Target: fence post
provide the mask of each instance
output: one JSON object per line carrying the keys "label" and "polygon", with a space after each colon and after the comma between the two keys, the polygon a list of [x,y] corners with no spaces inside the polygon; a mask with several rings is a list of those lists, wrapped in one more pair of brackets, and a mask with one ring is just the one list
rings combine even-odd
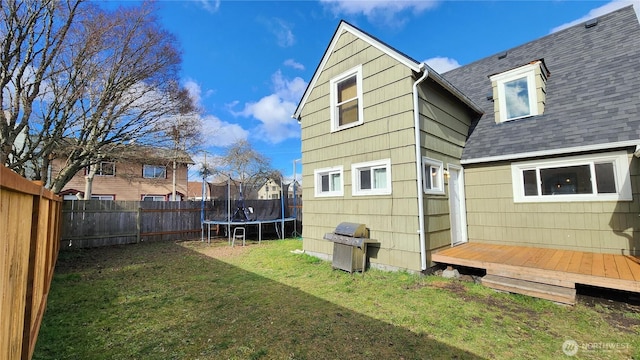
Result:
{"label": "fence post", "polygon": [[141,212],[142,208],[138,206],[138,210],[136,216],[136,243],[140,243],[141,223]]}

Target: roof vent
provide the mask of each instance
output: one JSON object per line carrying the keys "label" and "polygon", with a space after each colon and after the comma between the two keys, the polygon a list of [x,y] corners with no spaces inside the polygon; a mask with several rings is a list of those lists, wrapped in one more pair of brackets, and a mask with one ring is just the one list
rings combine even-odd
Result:
{"label": "roof vent", "polygon": [[594,19],[589,20],[586,22],[585,23],[585,28],[590,28],[596,26],[598,23],[598,18],[594,18]]}
{"label": "roof vent", "polygon": [[507,52],[505,52],[503,53],[498,55],[498,59],[503,59],[507,57]]}

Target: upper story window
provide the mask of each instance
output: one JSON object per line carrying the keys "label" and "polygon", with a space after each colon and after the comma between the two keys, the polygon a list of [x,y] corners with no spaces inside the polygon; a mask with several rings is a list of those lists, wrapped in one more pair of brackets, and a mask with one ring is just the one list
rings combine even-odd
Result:
{"label": "upper story window", "polygon": [[626,152],[617,152],[604,154],[570,157],[566,158],[516,163],[512,164],[512,177],[515,202],[585,201],[609,201],[632,200],[628,158]]}
{"label": "upper story window", "polygon": [[330,82],[331,114],[331,131],[337,131],[358,125],[363,123],[362,86],[362,65],[359,66],[344,73],[334,78]]}
{"label": "upper story window", "polygon": [[[102,161],[94,165],[95,167],[95,175],[98,176],[115,176],[115,162],[109,161]],[[90,167],[85,167],[84,172],[85,176],[89,173],[90,169]]]}
{"label": "upper story window", "polygon": [[441,195],[445,193],[444,186],[444,181],[443,162],[434,159],[423,157],[422,160],[423,166],[423,189],[425,193],[430,194],[437,194]]}
{"label": "upper story window", "polygon": [[495,102],[494,109],[496,112],[496,122],[504,122],[531,116],[542,114],[544,110],[545,98],[545,90],[546,80],[549,74],[545,66],[543,61],[539,60],[506,72],[494,75],[490,77],[494,91],[493,97]]}
{"label": "upper story window", "polygon": [[165,179],[166,177],[166,166],[152,165],[143,165],[143,176],[144,178],[155,179],[160,179],[158,178]]}
{"label": "upper story window", "polygon": [[352,166],[352,193],[355,196],[370,195],[386,195],[391,194],[392,190],[391,183],[391,168],[390,159],[385,159],[383,160],[376,161],[354,164]]}
{"label": "upper story window", "polygon": [[331,196],[343,196],[343,166],[319,169],[314,171],[315,195],[316,197]]}
{"label": "upper story window", "polygon": [[97,163],[97,168],[96,175],[101,176],[114,176],[115,174],[115,163],[110,161],[103,161],[98,164]]}

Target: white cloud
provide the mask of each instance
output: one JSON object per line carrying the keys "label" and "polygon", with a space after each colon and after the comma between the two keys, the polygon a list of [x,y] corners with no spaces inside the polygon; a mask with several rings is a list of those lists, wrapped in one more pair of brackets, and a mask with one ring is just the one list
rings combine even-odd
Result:
{"label": "white cloud", "polygon": [[428,66],[432,68],[437,72],[441,74],[454,69],[460,66],[457,60],[446,57],[434,57],[424,61]]}
{"label": "white cloud", "polygon": [[278,46],[283,47],[289,47],[295,45],[295,37],[292,30],[290,25],[283,20],[278,18],[274,18],[270,20],[262,20],[272,34],[276,36]]}
{"label": "white cloud", "polygon": [[305,69],[304,65],[299,63],[292,59],[287,59],[286,61],[285,59],[284,65],[295,69],[298,70],[303,70]]}
{"label": "white cloud", "polygon": [[243,129],[240,125],[227,122],[221,120],[215,116],[211,115],[207,115],[202,118],[203,130],[203,136],[205,143],[205,145],[213,147],[226,147],[240,140],[248,139],[249,131]]}
{"label": "white cloud", "polygon": [[262,98],[256,102],[246,103],[243,110],[233,114],[237,115],[256,118],[261,123],[256,129],[252,130],[252,134],[264,141],[275,144],[279,143],[290,138],[298,138],[300,134],[299,124],[291,116],[295,110],[297,104],[307,86],[306,82],[299,77],[289,80],[283,77],[281,72],[277,71],[272,77],[274,93]]}
{"label": "white cloud", "polygon": [[287,101],[298,102],[301,98],[308,84],[300,77],[296,77],[292,80],[288,80],[284,78],[280,70],[272,75],[272,81],[274,89],[277,95]]}
{"label": "white cloud", "polygon": [[640,6],[637,2],[633,2],[628,0],[615,0],[602,6],[591,10],[589,13],[582,17],[573,21],[566,23],[551,29],[550,33],[554,33],[572,26],[586,22],[586,21],[600,16],[614,11],[632,4],[634,5],[634,9],[639,20],[640,18]]}
{"label": "white cloud", "polygon": [[319,0],[324,4],[336,15],[346,14],[347,15],[356,15],[361,14],[367,17],[370,22],[382,21],[389,25],[401,26],[404,22],[398,19],[398,15],[402,12],[407,11],[411,11],[415,14],[434,7],[441,1],[439,0],[406,0],[402,1],[362,0]]}
{"label": "white cloud", "polygon": [[251,116],[260,121],[261,123],[252,133],[264,141],[275,144],[279,143],[290,138],[296,138],[300,136],[300,131],[298,123],[290,116],[295,110],[296,104],[292,102],[286,101],[276,94],[271,94],[254,103],[247,103],[242,113],[244,116]]}
{"label": "white cloud", "polygon": [[184,82],[183,86],[188,92],[191,98],[195,104],[199,106],[201,103],[201,98],[202,100],[201,93],[202,93],[200,85],[196,82],[193,80],[189,79]]}
{"label": "white cloud", "polygon": [[214,13],[218,11],[220,7],[220,4],[221,0],[212,0],[214,1],[208,0],[199,0],[199,2],[203,8],[207,11],[211,13]]}

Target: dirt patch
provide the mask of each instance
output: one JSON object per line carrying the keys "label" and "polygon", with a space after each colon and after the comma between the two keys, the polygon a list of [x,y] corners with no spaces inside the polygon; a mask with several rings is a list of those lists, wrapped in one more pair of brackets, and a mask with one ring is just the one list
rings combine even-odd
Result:
{"label": "dirt patch", "polygon": [[179,243],[180,245],[203,254],[210,257],[219,259],[228,258],[239,256],[249,251],[251,247],[260,246],[256,244],[248,243],[244,246],[240,245],[230,246],[226,238],[223,240],[212,240],[210,244],[206,242],[194,241],[187,241]]}
{"label": "dirt patch", "polygon": [[464,284],[460,281],[434,281],[430,283],[429,282],[429,286],[440,289],[447,290],[457,295],[466,294],[467,290]]}
{"label": "dirt patch", "polygon": [[640,333],[640,302],[640,295],[634,293],[589,287],[579,286],[578,290],[577,302],[585,306],[589,307],[602,314],[603,319],[613,326],[623,331],[631,333]]}

